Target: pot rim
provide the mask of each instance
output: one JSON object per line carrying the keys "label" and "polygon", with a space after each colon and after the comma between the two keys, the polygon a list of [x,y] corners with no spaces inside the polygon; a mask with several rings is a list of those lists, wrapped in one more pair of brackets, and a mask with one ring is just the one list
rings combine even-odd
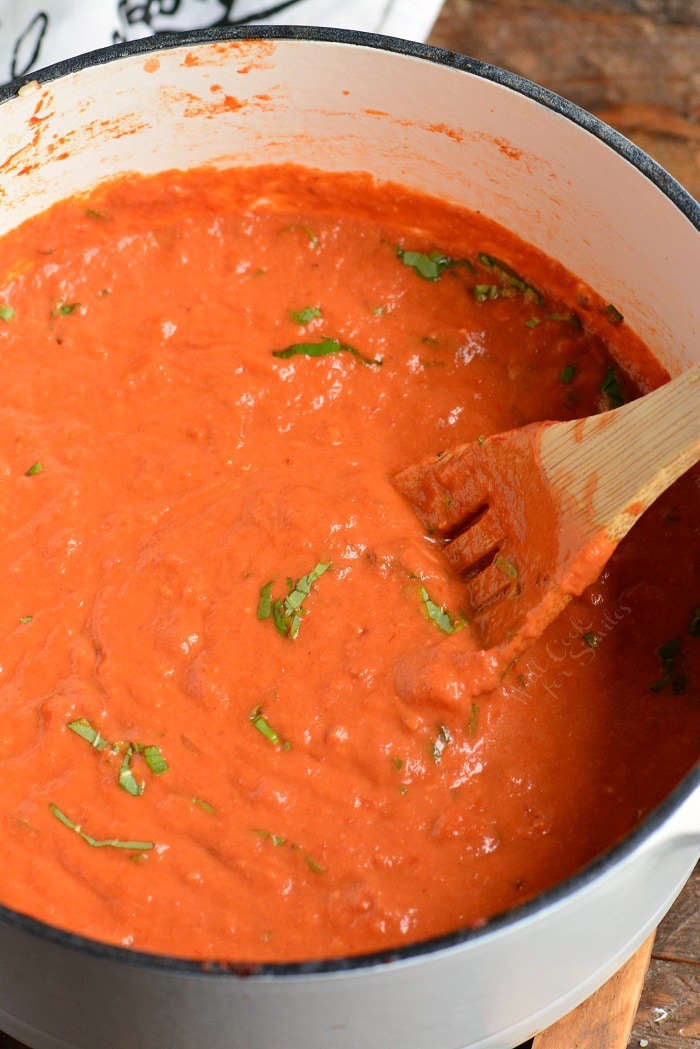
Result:
{"label": "pot rim", "polygon": [[[38,920],[0,904],[0,922],[53,943],[103,959],[132,966],[190,976],[264,978],[338,974],[409,961],[471,943],[528,920],[585,888],[633,854],[700,787],[700,763],[696,764],[665,799],[635,829],[580,870],[526,902],[493,916],[481,924],[395,948],[355,955],[285,963],[205,960],[142,952],[96,940]],[[23,85],[38,80],[41,85],[91,67],[150,52],[239,40],[295,40],[359,46],[420,59],[462,71],[506,87],[561,115],[609,146],[656,186],[700,232],[700,205],[676,180],[638,146],[580,106],[522,76],[462,54],[426,44],[383,35],[323,27],[276,25],[236,25],[174,33],[164,33],[87,52],[31,72],[0,87],[0,105],[15,97]]]}

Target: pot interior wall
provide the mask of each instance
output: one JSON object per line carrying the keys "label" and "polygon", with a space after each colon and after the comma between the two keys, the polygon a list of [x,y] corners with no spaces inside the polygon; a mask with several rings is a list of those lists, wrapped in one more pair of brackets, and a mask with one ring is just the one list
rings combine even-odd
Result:
{"label": "pot interior wall", "polygon": [[690,220],[646,177],[604,142],[546,106],[495,81],[420,58],[364,45],[322,40],[283,40],[231,40],[141,54],[85,68],[40,87],[29,87],[3,105],[0,135],[0,233],[61,198],[126,171],[153,172],[202,164],[252,164],[290,161],[324,169],[368,171],[482,211],[557,259],[615,304],[673,373],[697,355],[700,308],[694,288],[699,241]]}

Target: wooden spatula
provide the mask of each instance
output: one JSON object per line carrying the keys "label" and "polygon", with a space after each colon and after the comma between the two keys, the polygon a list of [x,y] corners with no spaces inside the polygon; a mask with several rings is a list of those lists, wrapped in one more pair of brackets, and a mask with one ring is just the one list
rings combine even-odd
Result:
{"label": "wooden spatula", "polygon": [[[544,631],[573,595],[579,594],[598,577],[618,542],[653,501],[700,458],[700,366],[695,366],[659,389],[617,409],[580,420],[538,423],[468,444],[403,470],[394,480],[399,491],[406,497],[433,540],[441,541],[451,569],[464,580],[472,639],[449,638],[454,673],[461,674],[461,689],[452,682],[452,693],[474,695],[497,686],[505,667]],[[438,690],[438,676],[429,672],[430,653],[422,667],[404,668],[400,691]]]}

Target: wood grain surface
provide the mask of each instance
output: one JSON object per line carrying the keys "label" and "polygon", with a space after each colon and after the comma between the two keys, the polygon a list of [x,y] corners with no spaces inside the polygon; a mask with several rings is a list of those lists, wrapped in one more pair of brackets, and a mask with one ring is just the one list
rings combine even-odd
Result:
{"label": "wood grain surface", "polygon": [[623,1049],[628,1044],[650,960],[655,935],[653,933],[621,969],[584,1003],[534,1039],[533,1049]]}

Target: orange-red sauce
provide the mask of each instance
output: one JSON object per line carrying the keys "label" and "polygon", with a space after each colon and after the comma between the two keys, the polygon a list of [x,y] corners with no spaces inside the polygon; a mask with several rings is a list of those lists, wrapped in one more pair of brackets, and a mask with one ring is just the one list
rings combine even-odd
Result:
{"label": "orange-red sauce", "polygon": [[[605,303],[554,264],[483,218],[357,175],[334,176],[283,168],[125,179],[53,208],[0,240],[0,515],[0,823],[3,845],[2,903],[64,928],[135,948],[195,957],[284,960],[358,953],[397,945],[482,921],[566,877],[627,831],[657,804],[695,760],[700,726],[698,480],[687,476],[650,510],[618,550],[605,573],[506,674],[499,688],[461,710],[399,696],[396,669],[415,651],[440,648],[444,635],[428,610],[460,619],[463,589],[390,481],[401,467],[451,445],[543,418],[572,418],[609,406],[610,373],[627,399],[665,374]],[[270,607],[316,568],[293,638],[276,628]],[[451,258],[434,281],[423,278],[395,246]],[[326,339],[354,348],[317,357],[274,352]],[[502,258],[544,298],[541,302],[477,253]],[[68,726],[78,721],[118,747],[99,749]],[[157,747],[160,775],[128,743]],[[636,385],[615,361],[633,363]]]}

